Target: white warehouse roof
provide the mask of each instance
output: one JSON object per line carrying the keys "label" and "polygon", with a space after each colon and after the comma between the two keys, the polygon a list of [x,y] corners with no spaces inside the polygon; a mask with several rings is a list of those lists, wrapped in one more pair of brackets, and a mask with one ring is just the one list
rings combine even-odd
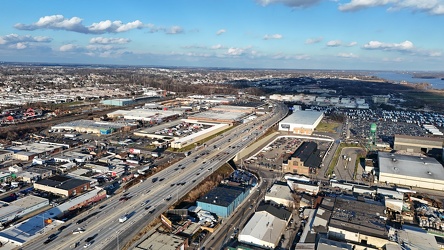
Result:
{"label": "white warehouse roof", "polygon": [[297,110],[280,122],[283,123],[287,123],[303,125],[308,125],[313,126],[316,122],[323,114],[322,112],[309,110],[301,111],[303,110]]}
{"label": "white warehouse roof", "polygon": [[386,152],[379,152],[378,154],[380,170],[380,174],[385,174],[400,175],[419,178],[439,180],[441,181],[444,180],[444,168],[436,159],[429,157],[422,157],[406,155],[395,154],[391,154]]}
{"label": "white warehouse roof", "polygon": [[239,235],[238,240],[244,243],[263,247],[265,248],[274,249],[277,245],[279,241],[281,232],[286,228],[286,222],[272,215],[265,211],[260,212],[256,212],[246,225]]}

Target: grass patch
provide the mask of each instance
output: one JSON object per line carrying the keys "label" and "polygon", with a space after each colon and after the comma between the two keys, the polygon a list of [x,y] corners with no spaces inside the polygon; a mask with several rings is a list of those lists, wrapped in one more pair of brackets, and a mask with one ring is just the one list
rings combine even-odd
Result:
{"label": "grass patch", "polygon": [[332,133],[336,133],[336,129],[340,126],[341,123],[335,122],[322,122],[316,127],[315,131],[317,132]]}

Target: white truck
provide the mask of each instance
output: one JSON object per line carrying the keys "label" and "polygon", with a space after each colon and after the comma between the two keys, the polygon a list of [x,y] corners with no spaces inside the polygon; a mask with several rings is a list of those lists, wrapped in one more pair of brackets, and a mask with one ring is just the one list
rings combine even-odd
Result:
{"label": "white truck", "polygon": [[124,216],[119,218],[119,222],[122,223],[126,221],[128,219],[126,215]]}

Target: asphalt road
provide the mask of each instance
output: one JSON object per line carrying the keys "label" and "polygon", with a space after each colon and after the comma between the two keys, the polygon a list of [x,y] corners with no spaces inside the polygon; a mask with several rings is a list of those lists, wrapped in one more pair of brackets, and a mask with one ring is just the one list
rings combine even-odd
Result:
{"label": "asphalt road", "polygon": [[[148,223],[184,195],[215,170],[234,157],[240,149],[245,147],[257,137],[264,133],[267,128],[283,118],[287,111],[284,105],[277,105],[275,114],[268,114],[248,123],[240,125],[226,133],[216,142],[207,146],[211,149],[215,143],[220,150],[213,150],[209,155],[201,155],[200,151],[196,152],[149,178],[145,181],[132,187],[127,191],[129,199],[125,201],[121,201],[123,194],[116,195],[104,201],[101,205],[107,205],[101,209],[96,207],[80,215],[68,222],[69,226],[59,233],[55,229],[48,233],[58,233],[58,237],[48,244],[43,244],[48,235],[40,237],[24,245],[22,249],[74,249],[77,242],[78,244],[77,250],[85,245],[85,238],[93,237],[90,249],[116,249],[117,241],[121,247],[133,238],[139,228],[142,228],[144,223]],[[75,224],[78,219],[86,217],[87,213],[96,215],[79,224]],[[126,222],[119,223],[118,219],[126,214],[131,215]],[[79,227],[85,228],[85,233],[73,234],[72,231]],[[158,178],[157,182],[153,183],[152,178]],[[146,211],[145,206],[152,206]],[[183,183],[179,187],[177,183]],[[144,202],[148,203],[142,206]]]}

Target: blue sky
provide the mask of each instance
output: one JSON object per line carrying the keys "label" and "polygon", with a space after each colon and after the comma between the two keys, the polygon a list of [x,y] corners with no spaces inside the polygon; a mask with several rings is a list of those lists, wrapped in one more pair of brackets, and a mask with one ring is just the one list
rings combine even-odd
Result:
{"label": "blue sky", "polygon": [[3,0],[1,4],[0,27],[0,61],[27,62],[78,63],[205,67],[310,69],[375,70],[421,70],[444,71],[444,0],[167,0],[161,1],[123,0],[79,0],[73,1],[41,0],[37,1],[21,0]]}

